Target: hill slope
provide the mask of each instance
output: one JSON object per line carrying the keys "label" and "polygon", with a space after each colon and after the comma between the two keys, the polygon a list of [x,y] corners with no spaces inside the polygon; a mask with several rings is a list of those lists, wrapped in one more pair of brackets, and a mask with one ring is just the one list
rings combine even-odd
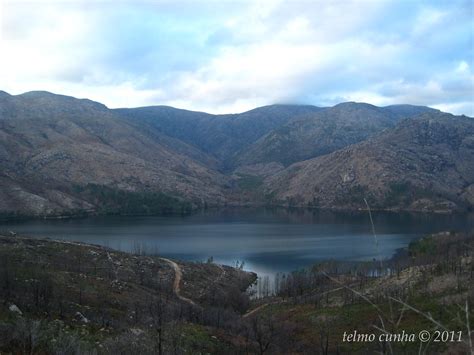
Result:
{"label": "hill slope", "polygon": [[440,113],[426,113],[418,118],[401,121],[397,126],[365,141],[317,158],[293,164],[283,171],[265,181],[267,193],[273,195],[275,200],[293,205],[308,205],[326,208],[364,208],[364,197],[375,208],[388,208],[414,210],[450,210],[461,207],[468,207],[474,205],[474,123],[471,118]]}
{"label": "hill slope", "polygon": [[146,191],[161,192],[192,201],[208,200],[218,202],[223,200],[222,187],[226,182],[226,177],[203,165],[203,161],[212,166],[214,160],[194,148],[168,137],[147,135],[125,122],[104,106],[95,102],[41,92],[33,92],[17,96],[3,95],[0,99],[0,160],[2,168],[0,175],[0,210],[18,211],[33,214],[48,214],[75,209],[96,209],[100,202],[100,196],[90,196],[82,190],[76,192],[75,187],[105,186],[112,190],[123,190],[131,193]]}
{"label": "hill slope", "polygon": [[230,160],[233,155],[273,129],[291,121],[300,116],[310,113],[317,112],[322,109],[314,106],[298,105],[270,105],[239,114],[216,115],[177,109],[165,106],[159,106],[128,109],[120,109],[114,110],[136,127],[141,127],[154,132],[160,132],[192,145],[220,160],[224,169],[233,164]]}
{"label": "hill slope", "polygon": [[272,105],[233,115],[213,115],[162,106],[111,110],[97,102],[43,92],[32,92],[15,96],[0,91],[0,215],[62,215],[82,213],[101,213],[154,214],[189,211],[197,207],[228,204],[237,205],[286,204],[349,209],[362,207],[363,197],[369,198],[375,207],[426,210],[448,210],[472,207],[474,190],[472,175],[472,119],[447,115],[426,107],[403,105],[380,107],[359,103],[345,103],[323,109],[313,106],[291,105]]}
{"label": "hill slope", "polygon": [[[118,354],[123,353],[156,354],[163,347],[169,353],[180,344],[183,353],[196,353],[192,346],[193,330],[204,328],[218,311],[220,322],[239,319],[239,315],[247,309],[249,300],[246,290],[255,280],[255,274],[223,265],[174,261],[154,255],[137,255],[88,244],[21,237],[7,237],[0,235],[0,352],[5,353],[29,353],[33,354],[80,353]],[[207,337],[199,342],[200,350],[210,346],[209,353],[215,353],[214,347],[226,345],[223,340],[206,345]]]}
{"label": "hill slope", "polygon": [[287,166],[295,162],[312,158],[329,153],[355,143],[362,141],[375,134],[387,128],[393,127],[400,119],[410,117],[427,111],[434,112],[431,108],[406,105],[399,105],[382,108],[362,103],[347,102],[307,115],[284,125],[270,132],[239,154],[237,160],[239,165],[249,165],[276,162]]}

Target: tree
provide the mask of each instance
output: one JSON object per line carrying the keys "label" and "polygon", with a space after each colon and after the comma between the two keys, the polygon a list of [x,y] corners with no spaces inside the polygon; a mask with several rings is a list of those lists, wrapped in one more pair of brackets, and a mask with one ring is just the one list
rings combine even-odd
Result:
{"label": "tree", "polygon": [[157,334],[157,341],[156,350],[159,355],[163,354],[163,338],[165,318],[165,309],[166,305],[164,303],[160,294],[159,298],[152,301],[149,307],[150,314],[152,318],[153,326]]}
{"label": "tree", "polygon": [[251,321],[251,334],[253,338],[257,343],[259,352],[262,355],[267,351],[272,343],[273,339],[275,335],[275,328],[273,319],[271,317],[267,317],[255,316]]}

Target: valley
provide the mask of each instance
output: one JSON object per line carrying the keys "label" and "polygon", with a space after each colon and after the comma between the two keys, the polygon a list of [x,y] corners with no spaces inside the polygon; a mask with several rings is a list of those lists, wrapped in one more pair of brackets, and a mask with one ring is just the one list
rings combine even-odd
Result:
{"label": "valley", "polygon": [[100,103],[44,92],[32,92],[19,95],[0,94],[0,214],[2,218],[43,217],[59,217],[98,214],[181,214],[204,208],[228,206],[283,206],[354,210],[365,208],[364,197],[374,209],[437,212],[465,211],[471,209],[474,201],[474,124],[472,118],[452,115],[422,106],[398,105],[383,107],[351,102],[325,108],[301,105],[270,105],[239,114],[215,115],[160,106],[125,109],[109,109]]}
{"label": "valley", "polygon": [[[270,105],[239,114],[214,115],[162,106],[112,110],[99,103],[45,92],[31,92],[15,96],[2,92],[0,96],[0,332],[0,351],[8,353],[174,353],[273,353],[277,354],[319,352],[323,354],[355,352],[410,353],[417,351],[470,351],[472,318],[472,212],[474,201],[474,121],[471,117],[451,115],[428,107],[404,105],[382,107],[352,102],[326,107],[298,105]],[[418,335],[422,328],[457,333],[460,340],[453,344],[386,341],[347,343],[347,330],[363,333],[398,334],[401,330]]]}

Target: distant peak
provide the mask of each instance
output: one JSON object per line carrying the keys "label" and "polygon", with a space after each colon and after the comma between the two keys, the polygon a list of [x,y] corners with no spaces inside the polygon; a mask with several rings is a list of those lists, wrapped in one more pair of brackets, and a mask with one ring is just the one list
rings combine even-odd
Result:
{"label": "distant peak", "polygon": [[297,110],[314,111],[321,110],[321,107],[316,106],[312,105],[302,104],[277,103],[275,104],[268,105],[264,106],[261,106],[241,113],[248,113],[265,111],[278,110]]}
{"label": "distant peak", "polygon": [[4,91],[0,90],[0,97],[9,97],[12,96],[8,93]]}
{"label": "distant peak", "polygon": [[62,95],[55,94],[47,91],[43,91],[37,90],[39,91],[31,91],[20,94],[15,96],[28,97],[34,98],[37,97],[56,96],[64,96]]}
{"label": "distant peak", "polygon": [[52,93],[47,91],[31,91],[16,96],[20,98],[23,98],[37,100],[45,99],[49,101],[53,102],[53,100],[57,102],[77,102],[86,103],[93,106],[97,108],[108,108],[104,104],[88,99],[82,99],[71,96],[64,95]]}
{"label": "distant peak", "polygon": [[378,109],[378,107],[374,105],[366,103],[360,102],[349,101],[347,102],[340,103],[334,106],[334,108],[363,108]]}

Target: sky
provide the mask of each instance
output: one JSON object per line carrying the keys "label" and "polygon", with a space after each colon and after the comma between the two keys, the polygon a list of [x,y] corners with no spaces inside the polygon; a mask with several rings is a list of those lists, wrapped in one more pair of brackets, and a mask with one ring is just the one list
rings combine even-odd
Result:
{"label": "sky", "polygon": [[88,0],[36,1],[0,0],[0,89],[15,95],[37,89],[99,101],[112,108],[163,105],[214,113],[242,112],[259,106],[281,103],[328,106],[347,101],[367,102],[375,105],[406,104],[426,105],[457,114],[474,115],[474,1],[362,0],[222,1],[128,1]]}

